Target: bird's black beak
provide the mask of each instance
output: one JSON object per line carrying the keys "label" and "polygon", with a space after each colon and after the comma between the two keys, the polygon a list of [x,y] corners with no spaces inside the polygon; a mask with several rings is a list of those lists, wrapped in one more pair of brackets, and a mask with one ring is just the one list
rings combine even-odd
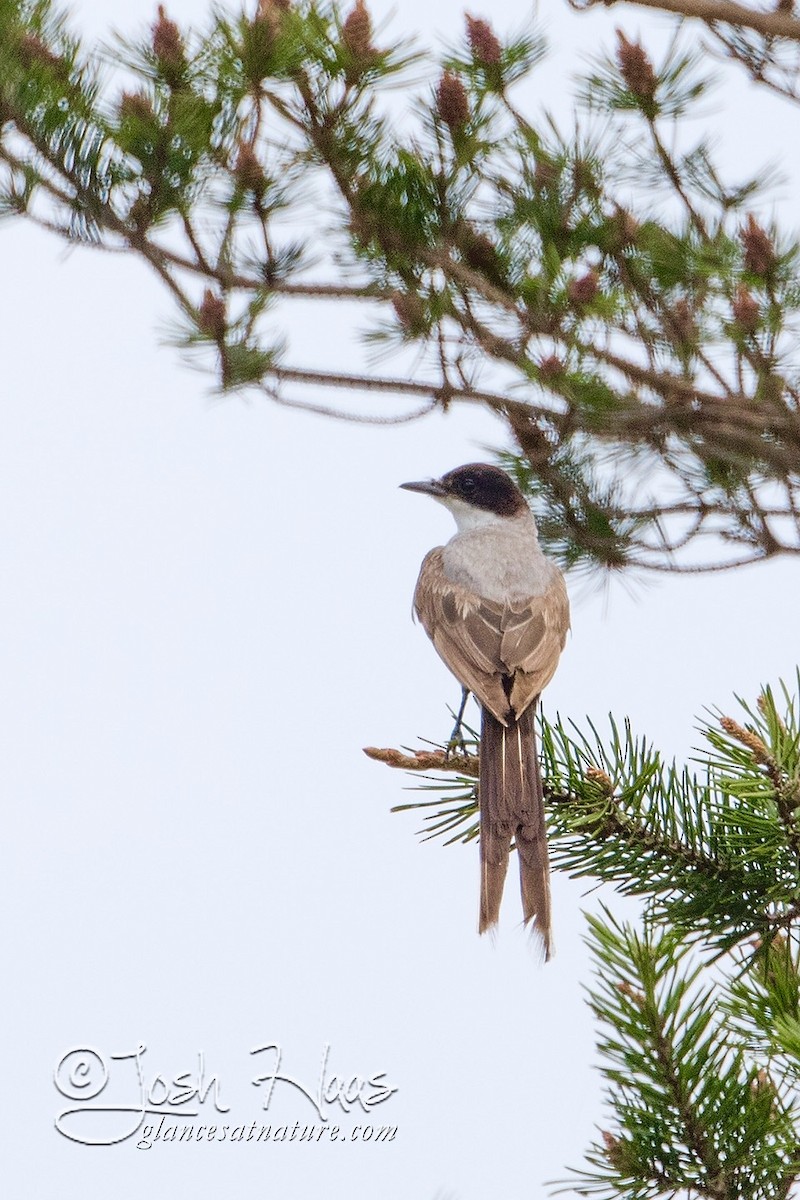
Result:
{"label": "bird's black beak", "polygon": [[446,490],[439,480],[425,480],[427,481],[408,482],[398,485],[403,489],[429,495],[435,498],[440,498],[446,495]]}

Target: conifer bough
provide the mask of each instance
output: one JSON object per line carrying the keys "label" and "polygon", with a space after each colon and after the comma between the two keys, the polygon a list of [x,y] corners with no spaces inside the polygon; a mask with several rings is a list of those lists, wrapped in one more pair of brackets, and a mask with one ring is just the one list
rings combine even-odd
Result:
{"label": "conifer bough", "polygon": [[[207,359],[224,391],[253,389],[284,405],[375,423],[409,420],[460,403],[483,405],[504,419],[516,451],[504,461],[531,497],[549,550],[569,566],[697,571],[800,551],[800,385],[794,341],[800,298],[797,241],[759,215],[757,178],[724,180],[704,139],[673,152],[672,129],[708,91],[697,57],[677,40],[659,60],[624,31],[579,89],[580,127],[559,130],[524,85],[544,53],[536,32],[506,38],[482,18],[468,14],[460,43],[438,63],[376,33],[365,0],[345,8],[299,0],[261,0],[239,15],[209,11],[204,29],[181,29],[161,5],[142,39],[103,50],[84,46],[48,1],[0,0],[0,213],[32,221],[69,240],[139,256],[157,273],[178,309],[177,343]],[[286,339],[288,307],[303,301],[312,329],[329,309],[357,300],[371,341],[398,355],[398,369],[352,371],[352,360],[313,368]],[[788,31],[761,32],[757,22],[738,27],[737,57],[755,79],[794,98],[786,53],[799,22],[781,10]],[[411,114],[383,95],[388,82],[414,90]],[[352,397],[342,408],[317,400],[321,390],[346,389]],[[705,17],[709,38],[734,39],[733,26]]]}

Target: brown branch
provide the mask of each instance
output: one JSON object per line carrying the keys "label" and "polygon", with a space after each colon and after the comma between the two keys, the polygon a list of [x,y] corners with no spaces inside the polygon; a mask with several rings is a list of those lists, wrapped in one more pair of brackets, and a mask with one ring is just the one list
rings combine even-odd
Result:
{"label": "brown branch", "polygon": [[413,771],[427,771],[431,770],[455,772],[471,778],[478,778],[479,770],[479,761],[477,755],[462,754],[447,756],[445,750],[429,751],[416,751],[409,755],[392,748],[364,747],[363,751],[368,757],[394,768]]}
{"label": "brown branch", "polygon": [[[350,389],[357,391],[378,391],[402,394],[428,396],[441,403],[457,400],[487,404],[494,409],[505,409],[510,401],[503,394],[458,388],[442,381],[417,381],[398,378],[338,373],[286,367],[276,367],[272,373],[278,380],[299,383]],[[526,410],[537,411],[526,405]]]}
{"label": "brown branch", "polygon": [[[765,68],[776,70],[780,69],[777,63],[763,59],[759,64],[753,57],[752,48],[743,49],[738,46],[734,38],[727,36],[718,28],[713,28],[712,32],[729,57],[740,64],[748,72],[754,81],[786,99],[796,102],[800,99],[796,84],[782,83],[775,79],[771,79],[765,72]],[[795,68],[792,73],[796,76],[797,72]],[[788,73],[784,67],[784,74]]]}
{"label": "brown branch", "polygon": [[682,202],[695,229],[705,242],[708,242],[708,232],[704,221],[693,205],[687,193],[676,166],[671,156],[664,145],[659,133],[654,119],[649,117],[648,122],[650,134],[657,154],[667,176],[674,190]]}
{"label": "brown branch", "polygon": [[[718,22],[749,28],[765,36],[785,38],[791,40],[800,41],[800,20],[781,12],[763,12],[749,8],[729,0],[630,0],[634,4],[700,20],[710,24]],[[573,3],[573,8],[592,7],[591,0],[589,4]]]}
{"label": "brown branch", "polygon": [[[443,250],[422,255],[429,265],[438,267],[457,282],[475,291],[485,299],[501,307],[519,321],[520,325],[534,335],[546,335],[554,340],[568,342],[564,334],[535,319],[501,288],[487,280],[482,273],[454,259]],[[699,390],[696,384],[680,376],[652,370],[597,345],[570,339],[568,344],[580,353],[593,357],[617,370],[632,382],[647,386],[662,397],[676,395],[711,403],[720,403],[720,396]],[[509,343],[497,338],[496,349],[507,348],[504,358],[518,365],[521,357],[518,351]],[[497,337],[486,330],[485,336],[490,339]]]}
{"label": "brown branch", "polygon": [[[427,415],[436,409],[438,403],[433,397],[424,405],[407,413],[394,416],[387,415],[374,416],[344,411],[325,405],[288,398],[284,396],[276,389],[271,387],[266,383],[262,383],[262,388],[275,403],[293,410],[364,425],[391,426],[413,422]],[[324,385],[325,376],[321,374],[319,378]]]}

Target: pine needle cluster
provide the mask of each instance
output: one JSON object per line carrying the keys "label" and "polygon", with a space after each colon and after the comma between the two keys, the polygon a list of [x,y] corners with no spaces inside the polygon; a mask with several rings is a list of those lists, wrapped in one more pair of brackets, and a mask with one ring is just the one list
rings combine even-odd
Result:
{"label": "pine needle cluster", "polygon": [[[578,86],[576,121],[562,129],[539,100],[523,108],[520,98],[545,57],[545,42],[535,29],[509,35],[471,14],[448,52],[436,59],[375,30],[366,0],[341,8],[324,0],[262,0],[236,15],[212,11],[203,29],[180,28],[161,4],[144,36],[108,48],[86,47],[50,0],[1,0],[0,5],[0,215],[35,222],[65,239],[141,257],[157,274],[177,308],[172,339],[214,370],[222,391],[252,391],[282,404],[364,421],[407,420],[460,402],[483,405],[503,419],[515,450],[512,465],[542,516],[543,537],[568,566],[697,570],[800,551],[800,385],[796,349],[800,278],[797,237],[762,214],[768,174],[759,163],[732,181],[716,165],[710,137],[695,134],[711,84],[701,51],[680,36],[657,58],[624,31]],[[402,364],[394,375],[341,363],[311,367],[289,341],[288,308],[302,301],[311,329],[330,307],[356,300],[367,316],[367,347]],[[307,398],[322,387],[350,392],[349,409]],[[411,94],[402,115],[387,90],[400,84]]]}
{"label": "pine needle cluster", "polygon": [[[588,916],[588,941],[596,968],[588,999],[598,1022],[601,1069],[606,1083],[607,1123],[586,1162],[563,1187],[581,1195],[642,1200],[685,1195],[730,1200],[790,1197],[800,1178],[800,672],[796,691],[764,689],[753,707],[739,700],[740,717],[710,712],[699,726],[704,745],[689,767],[668,763],[648,741],[611,719],[609,732],[541,720],[549,837],[554,868],[638,898],[642,908],[641,930],[619,923],[607,908]],[[466,842],[477,836],[476,759],[446,759],[447,775],[429,775],[422,790],[439,796],[399,806],[396,811],[420,810],[424,818],[423,837]],[[436,769],[430,753],[421,768]],[[413,768],[413,758],[391,764]]]}

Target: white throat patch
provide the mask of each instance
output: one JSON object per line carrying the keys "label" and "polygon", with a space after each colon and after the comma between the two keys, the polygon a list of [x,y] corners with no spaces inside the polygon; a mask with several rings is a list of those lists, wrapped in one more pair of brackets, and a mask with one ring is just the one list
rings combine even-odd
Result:
{"label": "white throat patch", "polygon": [[457,497],[448,496],[444,497],[436,497],[453,514],[459,534],[496,525],[506,526],[509,518],[497,514],[491,511],[479,508]]}

